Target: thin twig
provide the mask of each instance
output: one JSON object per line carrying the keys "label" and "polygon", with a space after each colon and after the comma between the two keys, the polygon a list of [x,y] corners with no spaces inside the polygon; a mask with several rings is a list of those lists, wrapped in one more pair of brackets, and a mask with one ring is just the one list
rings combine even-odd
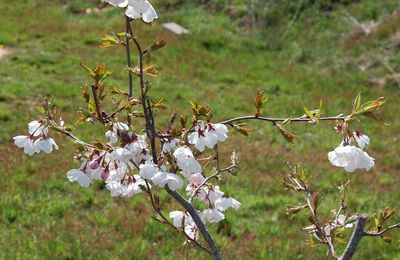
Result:
{"label": "thin twig", "polygon": [[54,120],[50,119],[48,121],[52,127],[56,129],[63,134],[72,139],[77,143],[87,147],[91,148],[95,150],[99,150],[100,152],[100,149],[95,146],[83,141],[84,140],[82,140],[74,135],[70,132],[66,130],[55,122]]}
{"label": "thin twig", "polygon": [[194,198],[200,189],[206,185],[212,178],[214,178],[218,177],[221,173],[230,171],[232,169],[236,167],[236,165],[232,165],[228,167],[223,169],[218,170],[213,174],[209,176],[197,187],[196,188],[192,193],[188,201],[190,203],[192,203],[193,198]]}
{"label": "thin twig", "polygon": [[[238,121],[247,120],[256,120],[267,121],[273,123],[283,122],[288,120],[291,122],[309,122],[310,118],[301,117],[293,118],[284,118],[264,117],[258,117],[254,115],[249,115],[251,116],[246,116],[238,117],[227,120],[220,122],[222,124],[231,124]],[[317,120],[322,121],[337,121],[335,120],[341,121],[345,120],[345,116],[335,116],[333,117],[322,117]]]}
{"label": "thin twig", "polygon": [[[127,59],[127,63],[128,67],[131,67],[130,45],[129,34],[131,33],[130,30],[130,18],[126,16],[126,44],[125,44]],[[128,77],[129,90],[128,95],[129,99],[132,98],[133,94],[133,76],[129,71],[128,74],[129,79]],[[131,124],[131,118],[128,111],[127,120],[129,127]]]}
{"label": "thin twig", "polygon": [[393,229],[400,228],[400,223],[397,223],[397,224],[390,226],[381,230],[382,231],[376,232],[365,232],[364,235],[367,236],[380,236],[389,231]]}
{"label": "thin twig", "polygon": [[98,120],[103,124],[104,124],[103,116],[101,111],[97,88],[99,88],[95,85],[91,85],[92,92],[95,106],[97,115],[98,116]]}

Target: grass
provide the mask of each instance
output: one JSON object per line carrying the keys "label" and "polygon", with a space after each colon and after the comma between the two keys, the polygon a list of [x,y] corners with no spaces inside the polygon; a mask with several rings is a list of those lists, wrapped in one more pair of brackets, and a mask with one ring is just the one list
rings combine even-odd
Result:
{"label": "grass", "polygon": [[[365,37],[356,42],[345,42],[352,26],[342,18],[345,10],[361,21],[388,17],[398,4],[395,0],[378,1],[364,0],[346,6],[336,5],[331,12],[323,12],[312,6],[305,7],[291,27],[287,27],[291,16],[282,5],[274,7],[270,26],[250,32],[233,21],[223,12],[214,12],[194,4],[184,4],[172,9],[160,9],[161,19],[152,28],[135,22],[135,29],[143,42],[150,43],[160,33],[162,22],[175,21],[189,28],[190,34],[183,37],[168,37],[169,45],[153,57],[163,76],[153,80],[152,94],[156,98],[165,97],[170,110],[188,114],[188,99],[194,99],[211,104],[216,120],[252,113],[252,97],[258,87],[272,95],[265,114],[282,116],[302,114],[304,106],[316,107],[321,99],[325,100],[324,115],[349,112],[354,97],[361,91],[365,100],[382,96],[390,98],[384,108],[389,126],[378,126],[364,119],[361,129],[373,139],[368,152],[376,158],[377,166],[370,172],[360,172],[350,175],[329,165],[325,155],[340,142],[340,136],[334,133],[332,123],[324,123],[317,127],[295,125],[290,128],[300,137],[296,145],[288,145],[270,124],[254,123],[251,138],[244,138],[233,132],[223,151],[223,156],[227,158],[232,150],[238,151],[241,163],[238,177],[225,177],[221,186],[243,204],[238,212],[228,212],[226,222],[209,226],[226,259],[307,259],[320,258],[326,253],[323,247],[309,248],[305,242],[307,235],[299,229],[307,225],[306,216],[301,214],[292,221],[284,216],[285,205],[298,203],[299,197],[286,191],[281,186],[280,175],[286,172],[286,162],[302,162],[312,181],[313,188],[323,197],[322,213],[329,216],[329,209],[337,207],[337,184],[348,177],[352,181],[348,201],[350,212],[374,213],[382,206],[398,206],[400,185],[396,178],[400,167],[399,108],[397,102],[400,91],[396,84],[376,87],[366,84],[370,76],[381,77],[389,72],[377,65],[366,73],[357,69],[356,65],[361,55],[379,53],[393,31],[390,23],[383,33]],[[206,255],[184,247],[182,238],[150,218],[152,213],[145,197],[139,196],[129,199],[112,199],[100,184],[85,190],[69,183],[65,175],[67,170],[75,166],[70,159],[75,147],[62,137],[56,136],[61,149],[49,156],[40,155],[29,158],[13,147],[11,137],[26,132],[26,123],[36,117],[35,106],[45,97],[51,97],[61,109],[66,120],[72,122],[78,117],[77,107],[83,105],[78,97],[79,87],[89,80],[78,64],[79,60],[91,65],[104,62],[114,72],[109,82],[125,89],[126,78],[124,50],[116,48],[104,50],[97,47],[100,37],[111,31],[123,31],[122,10],[108,9],[101,13],[77,15],[70,10],[93,6],[93,2],[17,0],[12,5],[0,2],[0,43],[15,52],[0,61],[0,148],[3,179],[0,185],[0,259],[27,259],[57,258],[68,259],[108,259],[129,258],[172,259],[185,257],[207,259]],[[394,259],[399,256],[397,234],[392,244],[386,244],[378,238],[362,240],[356,259]],[[102,137],[104,130],[99,126],[96,130],[82,126],[83,138]],[[161,193],[164,209],[177,208],[165,194]],[[390,55],[390,62],[395,67],[400,55],[394,50]]]}

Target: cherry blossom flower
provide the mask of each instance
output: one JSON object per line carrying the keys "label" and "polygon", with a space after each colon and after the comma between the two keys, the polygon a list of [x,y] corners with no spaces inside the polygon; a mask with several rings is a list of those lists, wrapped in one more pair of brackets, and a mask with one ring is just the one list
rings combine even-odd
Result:
{"label": "cherry blossom flower", "polygon": [[42,151],[48,154],[50,154],[53,150],[53,146],[57,151],[59,147],[58,146],[52,138],[45,138],[41,137],[35,141],[34,145],[38,152]]}
{"label": "cherry blossom flower", "polygon": [[214,204],[215,204],[215,208],[221,211],[224,211],[229,208],[232,208],[236,210],[240,207],[241,203],[235,199],[233,198],[219,198],[221,199],[217,199]]}
{"label": "cherry blossom flower", "polygon": [[184,182],[182,179],[182,178],[175,174],[159,171],[161,172],[157,172],[151,180],[158,186],[163,188],[167,184],[170,189],[174,191],[179,189],[183,187]]}
{"label": "cherry blossom flower", "polygon": [[196,223],[192,223],[187,225],[186,225],[184,230],[187,236],[191,238],[193,240],[197,241],[199,238],[199,230],[195,224]]}
{"label": "cherry blossom flower", "polygon": [[34,143],[33,139],[29,136],[25,136],[21,135],[13,138],[14,139],[14,143],[17,147],[22,148],[24,149],[24,153],[30,156],[34,155],[34,154],[39,152],[37,148],[34,144]]}
{"label": "cherry blossom flower", "polygon": [[91,184],[91,180],[87,174],[84,171],[76,169],[71,169],[73,170],[68,171],[67,176],[70,182],[78,182],[78,184],[82,187],[87,188]]}
{"label": "cherry blossom flower", "polygon": [[158,18],[158,16],[155,10],[148,0],[104,0],[108,3],[114,6],[116,6],[124,8],[126,7],[126,11],[125,12],[126,16],[131,17],[129,18],[135,19],[142,18],[143,22],[150,23],[154,21],[154,20]]}
{"label": "cherry blossom flower", "polygon": [[44,127],[46,126],[44,124],[40,122],[35,120],[35,121],[30,122],[28,125],[29,134],[35,137],[37,137],[41,135],[47,136],[48,132],[48,127]]}
{"label": "cherry blossom flower", "polygon": [[111,154],[111,160],[114,161],[119,161],[128,165],[133,158],[133,156],[132,152],[127,149],[123,148],[118,148],[114,150],[113,150]]}
{"label": "cherry blossom flower", "polygon": [[167,139],[163,140],[163,144],[162,151],[164,153],[168,153],[175,149],[178,143],[179,143],[179,139],[175,138],[171,139]]}
{"label": "cherry blossom flower", "polygon": [[206,220],[211,223],[216,223],[221,221],[226,218],[225,217],[223,213],[216,209],[207,209],[203,211],[203,215],[204,214]]}
{"label": "cherry blossom flower", "polygon": [[140,169],[139,173],[143,179],[151,180],[157,173],[159,169],[158,166],[151,162],[147,162],[144,164],[139,165],[139,169]]}
{"label": "cherry blossom flower", "polygon": [[123,179],[125,177],[129,170],[128,165],[125,164],[117,161],[113,162],[115,163],[110,163],[108,169],[107,168],[108,173],[104,173],[105,175],[107,174],[108,176],[108,178],[104,179],[107,181],[105,182],[112,181],[119,181]]}
{"label": "cherry blossom flower", "polygon": [[209,123],[208,126],[209,130],[211,133],[215,133],[217,136],[218,141],[222,142],[226,140],[228,138],[227,134],[228,132],[228,128],[223,124],[213,124]]}
{"label": "cherry blossom flower", "polygon": [[195,158],[192,152],[188,146],[181,146],[183,147],[178,147],[173,154],[177,161],[177,164],[180,169],[186,174],[195,173],[201,173],[202,171],[201,165],[199,163]]}
{"label": "cherry blossom flower", "polygon": [[111,196],[114,197],[131,197],[136,194],[138,194],[142,192],[142,187],[146,187],[146,184],[144,180],[138,175],[133,175],[135,176],[127,176],[125,177],[121,180],[111,181],[107,182],[106,188],[111,192]]}
{"label": "cherry blossom flower", "polygon": [[155,10],[148,0],[130,0],[129,1],[125,14],[129,17],[133,19],[137,19],[141,17],[144,22],[149,23],[153,22],[154,20],[158,18],[158,16]]}
{"label": "cherry blossom flower", "polygon": [[216,201],[222,198],[224,194],[225,193],[220,190],[219,186],[215,186],[211,188],[213,189],[209,189],[209,191],[207,195],[207,201],[212,205],[214,205]]}
{"label": "cherry blossom flower", "polygon": [[172,219],[173,219],[173,224],[175,227],[180,228],[183,226],[185,226],[192,223],[193,222],[191,217],[188,213],[180,211],[173,211],[169,213],[169,217]]}
{"label": "cherry blossom flower", "polygon": [[359,148],[355,146],[349,145],[344,145],[342,144],[334,150],[328,153],[328,158],[331,163],[335,166],[339,167],[343,167],[347,172],[353,172],[357,169],[364,169],[368,171],[372,168],[375,164],[374,158],[370,157],[366,152]]}
{"label": "cherry blossom flower", "polygon": [[105,135],[105,136],[109,138],[110,141],[109,142],[110,145],[113,145],[118,142],[118,131],[129,131],[129,127],[127,124],[119,122],[118,122],[113,125],[112,130],[107,131]]}
{"label": "cherry blossom flower", "polygon": [[208,127],[201,123],[194,127],[194,132],[190,133],[188,136],[188,140],[190,144],[194,144],[197,149],[201,152],[203,152],[206,146],[209,148],[213,148],[216,144],[218,140],[218,136],[215,132],[210,132]]}
{"label": "cherry blossom flower", "polygon": [[[194,174],[190,174],[188,177],[189,184],[187,185],[186,190],[188,195],[192,195],[195,191],[205,180],[204,176],[200,173],[196,173]],[[203,200],[206,195],[206,191],[203,189],[199,189],[194,196],[194,197],[200,199],[198,200]]]}
{"label": "cherry blossom flower", "polygon": [[364,135],[359,132],[353,132],[353,136],[358,145],[361,149],[364,149],[370,142],[370,138],[368,136]]}
{"label": "cherry blossom flower", "polygon": [[194,144],[197,149],[201,152],[203,152],[206,146],[211,149],[216,145],[218,141],[222,142],[226,140],[228,136],[227,137],[228,128],[223,124],[219,124],[205,123],[201,122],[194,127],[194,131],[188,135],[188,141],[190,144]]}

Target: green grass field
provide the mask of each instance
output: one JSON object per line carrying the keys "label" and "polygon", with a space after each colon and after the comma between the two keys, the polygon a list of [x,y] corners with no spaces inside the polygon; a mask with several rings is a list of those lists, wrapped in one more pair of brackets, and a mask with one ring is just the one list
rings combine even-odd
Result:
{"label": "green grass field", "polygon": [[[151,96],[164,99],[170,110],[189,115],[189,99],[210,104],[217,120],[253,113],[252,99],[258,87],[272,95],[264,114],[281,117],[302,114],[304,106],[316,108],[321,98],[324,102],[323,116],[351,112],[353,98],[361,91],[364,100],[385,96],[388,100],[383,109],[388,126],[381,126],[365,119],[359,128],[373,140],[367,151],[376,159],[377,166],[370,172],[359,171],[351,175],[330,165],[326,154],[339,144],[341,137],[333,131],[334,123],[322,123],[316,127],[309,125],[294,125],[289,128],[300,137],[295,145],[289,145],[272,126],[264,123],[253,123],[249,139],[232,132],[222,151],[227,160],[234,149],[238,152],[240,160],[239,176],[224,178],[220,186],[243,203],[238,211],[228,211],[224,223],[209,225],[225,259],[321,259],[325,257],[326,247],[307,247],[307,234],[300,229],[308,224],[304,213],[291,220],[284,215],[286,205],[298,203],[301,197],[287,191],[281,186],[281,175],[287,173],[286,162],[302,164],[323,201],[320,212],[328,218],[329,210],[337,207],[338,195],[336,185],[348,178],[352,181],[347,200],[349,212],[373,213],[383,206],[399,207],[400,133],[399,85],[394,81],[381,85],[371,84],[371,79],[380,79],[391,76],[390,68],[400,71],[400,45],[389,48],[394,34],[400,30],[396,18],[391,15],[399,5],[397,0],[360,0],[345,6],[337,4],[329,11],[323,11],[305,1],[294,0],[272,5],[266,25],[251,29],[244,25],[227,10],[186,3],[167,8],[158,1],[152,1],[161,17],[152,28],[142,23],[134,23],[139,40],[148,44],[161,33],[161,23],[174,21],[188,28],[191,34],[181,37],[168,37],[168,45],[154,56],[162,77],[153,80]],[[99,13],[76,14],[75,10],[94,6],[94,1],[17,0],[0,2],[0,44],[14,52],[0,60],[0,147],[2,180],[0,184],[0,259],[181,259],[207,259],[208,255],[182,246],[183,238],[167,227],[150,219],[153,213],[146,197],[138,196],[129,199],[113,199],[100,184],[83,189],[67,180],[66,172],[75,166],[72,161],[74,146],[64,137],[54,136],[61,149],[49,156],[41,154],[29,158],[12,145],[12,137],[26,132],[27,123],[36,117],[35,106],[45,97],[52,97],[67,122],[74,122],[78,117],[77,108],[84,105],[78,95],[80,86],[89,80],[79,65],[79,61],[89,65],[104,63],[114,72],[108,83],[127,89],[124,50],[120,48],[98,49],[101,37],[112,31],[119,32],[125,30],[122,10],[108,8]],[[387,244],[378,238],[367,238],[362,240],[355,259],[399,259],[399,235],[394,231],[392,244]],[[354,26],[345,19],[347,13],[361,21],[382,20],[380,27],[368,36],[350,40],[349,34]],[[99,125],[95,128],[79,126],[83,138],[103,138],[104,128]],[[162,192],[162,205],[166,212],[178,206]],[[363,72],[357,65],[366,60],[373,64]],[[243,1],[235,1],[237,9],[241,11]]]}

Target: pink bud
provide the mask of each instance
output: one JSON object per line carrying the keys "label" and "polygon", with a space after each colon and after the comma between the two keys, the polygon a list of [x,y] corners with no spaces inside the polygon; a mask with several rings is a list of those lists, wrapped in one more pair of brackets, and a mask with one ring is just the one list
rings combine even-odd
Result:
{"label": "pink bud", "polygon": [[109,170],[105,169],[106,170],[103,170],[101,174],[101,178],[105,181],[108,179],[109,175]]}
{"label": "pink bud", "polygon": [[99,166],[99,164],[98,160],[93,160],[95,161],[91,161],[89,164],[89,168],[92,170],[96,170]]}

